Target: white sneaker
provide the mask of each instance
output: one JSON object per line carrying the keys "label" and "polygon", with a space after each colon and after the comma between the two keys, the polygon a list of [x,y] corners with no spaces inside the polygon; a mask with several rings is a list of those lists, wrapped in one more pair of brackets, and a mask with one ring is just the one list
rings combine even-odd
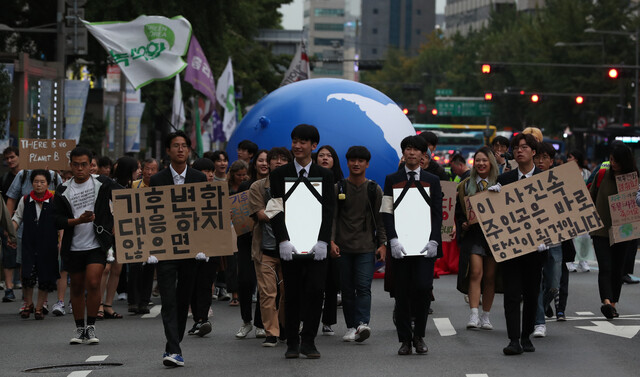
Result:
{"label": "white sneaker", "polygon": [[356,331],[358,331],[354,328],[348,328],[347,331],[343,337],[343,341],[348,342],[352,342],[356,340]]}
{"label": "white sneaker", "polygon": [[358,327],[355,334],[355,341],[358,342],[362,342],[370,337],[371,331],[370,327],[365,323],[361,323]]}
{"label": "white sneaker", "polygon": [[235,336],[237,337],[235,338],[244,338],[252,331],[253,327],[251,323],[244,323],[239,329]]}
{"label": "white sneaker", "polygon": [[98,344],[99,340],[96,336],[95,331],[95,327],[94,325],[90,325],[85,328],[85,342],[88,344]]}
{"label": "white sneaker", "polygon": [[543,325],[535,325],[533,336],[536,338],[541,338],[546,337],[546,325],[542,324]]}
{"label": "white sneaker", "polygon": [[255,334],[256,338],[266,338],[266,330],[263,328],[256,327]]}
{"label": "white sneaker", "polygon": [[580,261],[578,265],[577,270],[580,272],[589,272],[590,270],[590,268],[587,262],[585,261]]}
{"label": "white sneaker", "polygon": [[489,319],[489,315],[485,313],[482,313],[480,316],[480,328],[487,330],[491,330],[494,328],[493,327]]}
{"label": "white sneaker", "polygon": [[54,314],[56,316],[64,316],[65,314],[64,302],[62,301],[58,301],[57,303],[52,306],[52,314]]}
{"label": "white sneaker", "polygon": [[74,333],[74,336],[70,339],[69,343],[73,345],[74,344],[80,344],[84,343],[85,339],[85,328],[81,327],[77,327],[77,328]]}
{"label": "white sneaker", "polygon": [[569,272],[575,272],[577,271],[577,267],[575,263],[573,262],[568,262],[567,261],[566,266]]}
{"label": "white sneaker", "polygon": [[472,313],[471,312],[469,321],[467,324],[466,328],[469,329],[476,328],[480,328],[480,320],[478,314],[474,313]]}
{"label": "white sneaker", "polygon": [[117,300],[120,301],[126,301],[128,297],[127,293],[126,292],[122,292],[124,293],[120,293],[117,297]]}

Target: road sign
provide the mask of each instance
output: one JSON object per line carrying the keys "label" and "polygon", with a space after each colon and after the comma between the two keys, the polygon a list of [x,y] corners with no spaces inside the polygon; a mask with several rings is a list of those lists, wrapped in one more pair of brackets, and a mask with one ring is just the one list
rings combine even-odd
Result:
{"label": "road sign", "polygon": [[427,106],[424,104],[422,103],[418,105],[417,109],[420,114],[422,114],[426,113],[427,109]]}
{"label": "road sign", "polygon": [[436,97],[436,107],[439,116],[452,116],[471,117],[490,116],[491,114],[492,104],[481,97],[448,97],[442,98]]}
{"label": "road sign", "polygon": [[436,89],[436,96],[452,96],[453,94],[453,90],[451,89]]}

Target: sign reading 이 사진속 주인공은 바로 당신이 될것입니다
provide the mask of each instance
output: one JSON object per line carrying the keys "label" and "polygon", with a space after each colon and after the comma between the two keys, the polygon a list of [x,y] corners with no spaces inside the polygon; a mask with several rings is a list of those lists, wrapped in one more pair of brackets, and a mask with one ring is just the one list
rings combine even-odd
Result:
{"label": "sign reading \uc774 \uc0ac\uc9c4\uc18d \uc8fc\uc778\uacf5\uc740 \ubc14\ub85c \ub2f9\uc2e0\uc774 \ub420\uac83\uc785\ub2c8\ub2e4", "polygon": [[20,162],[20,167],[27,170],[38,169],[63,170],[69,170],[69,153],[75,148],[76,144],[75,140],[71,139],[20,139],[19,142],[21,159]]}
{"label": "sign reading \uc774 \uc0ac\uc9c4\uc18d \uc8fc\uc778\uacf5\uc740 \ubc14\ub85c \ub2f9\uc2e0\uc774 \ub420\uac83\uc785\ub2c8\ub2e4", "polygon": [[114,217],[115,249],[119,263],[130,263],[147,261],[148,256],[153,255],[159,260],[183,259],[194,258],[200,251],[209,257],[214,256],[228,255],[232,253],[228,190],[225,182],[202,182],[180,185],[158,186],[145,188],[117,190],[112,192]]}
{"label": "sign reading \uc774 \uc0ac\uc9c4\uc18d \uc8fc\uc778\uacf5\uc740 \ubc14\ub85c \ub2f9\uc2e0\uc774 \ub420\uac83\uc785\ub2c8\ub2e4", "polygon": [[574,161],[504,186],[499,193],[491,192],[483,192],[469,197],[490,248],[497,263],[536,251],[539,244],[553,245],[603,227],[603,225],[584,182]]}

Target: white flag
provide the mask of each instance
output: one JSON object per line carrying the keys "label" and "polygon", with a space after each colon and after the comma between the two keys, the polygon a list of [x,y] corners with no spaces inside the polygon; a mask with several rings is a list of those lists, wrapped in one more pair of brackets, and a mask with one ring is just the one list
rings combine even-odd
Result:
{"label": "white flag", "polygon": [[177,129],[183,129],[183,126],[186,119],[184,105],[182,101],[182,94],[180,80],[179,75],[175,75],[175,79],[174,92],[172,108],[172,114],[171,121],[173,126]]}
{"label": "white flag", "polygon": [[92,23],[82,20],[89,31],[107,51],[136,90],[156,80],[168,80],[188,66],[182,58],[187,52],[191,35],[191,25],[188,20],[180,16],[170,19],[160,16],[141,16],[130,22],[104,22]]}
{"label": "white flag", "polygon": [[218,84],[216,88],[216,100],[224,107],[225,111],[223,119],[223,131],[227,140],[229,141],[236,127],[236,115],[235,96],[233,72],[231,59],[229,58],[227,65],[221,76],[218,80]]}
{"label": "white flag", "polygon": [[289,67],[284,76],[283,80],[280,85],[280,87],[284,86],[291,83],[303,80],[309,79],[309,74],[310,70],[309,65],[309,60],[304,42],[302,40],[297,48],[294,56]]}

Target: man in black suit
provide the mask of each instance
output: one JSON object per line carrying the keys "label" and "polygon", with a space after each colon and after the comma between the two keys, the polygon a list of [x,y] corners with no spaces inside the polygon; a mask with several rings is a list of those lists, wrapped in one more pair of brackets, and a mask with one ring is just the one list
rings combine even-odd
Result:
{"label": "man in black suit", "polygon": [[[270,175],[272,200],[268,203],[267,210],[275,208],[276,215],[270,218],[282,262],[285,293],[285,316],[287,343],[286,358],[298,358],[300,353],[309,358],[319,358],[320,354],[313,341],[316,337],[321,315],[327,264],[327,246],[331,239],[334,204],[334,179],[331,171],[312,163],[311,154],[319,142],[319,132],[314,126],[302,124],[295,127],[291,133],[294,161],[273,170]],[[322,184],[322,220],[317,242],[309,252],[313,254],[313,258],[297,255],[305,250],[299,250],[291,243],[284,216],[285,181],[287,177],[301,179],[300,185],[304,185],[307,178],[322,178]],[[302,331],[298,334],[300,320],[304,321]]]}
{"label": "man in black suit", "polygon": [[[423,138],[416,136],[407,136],[401,143],[405,166],[396,172],[387,176],[385,180],[384,196],[381,208],[382,216],[390,246],[392,258],[389,258],[393,272],[393,295],[396,301],[396,326],[399,340],[402,344],[398,352],[401,356],[412,354],[412,342],[418,354],[425,354],[428,349],[423,339],[425,335],[426,325],[431,295],[435,259],[442,256],[442,250],[438,247],[441,243],[442,206],[442,195],[440,181],[438,177],[421,169],[420,160],[427,151],[427,145]],[[406,254],[404,248],[398,239],[395,223],[394,214],[393,189],[416,185],[416,182],[429,189],[428,195],[424,190],[425,199],[429,205],[431,214],[431,231],[429,240],[421,252],[424,256],[416,256],[404,258]],[[415,325],[412,332],[411,319],[412,313],[415,317]]]}
{"label": "man in black suit", "polygon": [[[508,335],[510,342],[508,346],[503,349],[504,355],[517,355],[526,352],[534,352],[535,348],[530,339],[530,335],[533,333],[541,278],[541,269],[548,247],[543,244],[537,247],[539,252],[531,253],[502,262],[502,267],[504,290],[504,308]],[[487,190],[499,192],[501,187],[519,180],[529,178],[533,175],[542,172],[534,165],[533,158],[537,153],[538,142],[533,135],[520,133],[512,139],[511,145],[518,168],[502,174],[498,178],[498,183]],[[520,307],[521,297],[523,302],[522,315],[522,330],[520,326]]]}
{"label": "man in black suit", "polygon": [[[180,346],[185,331],[190,300],[192,294],[196,273],[196,260],[192,259],[158,261],[152,255],[149,259],[149,263],[157,263],[157,278],[161,299],[162,306],[161,313],[165,334],[167,341],[163,358],[163,364],[170,367],[183,366],[184,362]],[[165,146],[170,161],[170,165],[150,178],[150,187],[158,186],[177,185],[188,183],[207,182],[206,174],[191,168],[187,164],[190,148],[190,140],[184,132],[180,130],[166,135]],[[199,253],[196,259],[206,259],[203,253]]]}

